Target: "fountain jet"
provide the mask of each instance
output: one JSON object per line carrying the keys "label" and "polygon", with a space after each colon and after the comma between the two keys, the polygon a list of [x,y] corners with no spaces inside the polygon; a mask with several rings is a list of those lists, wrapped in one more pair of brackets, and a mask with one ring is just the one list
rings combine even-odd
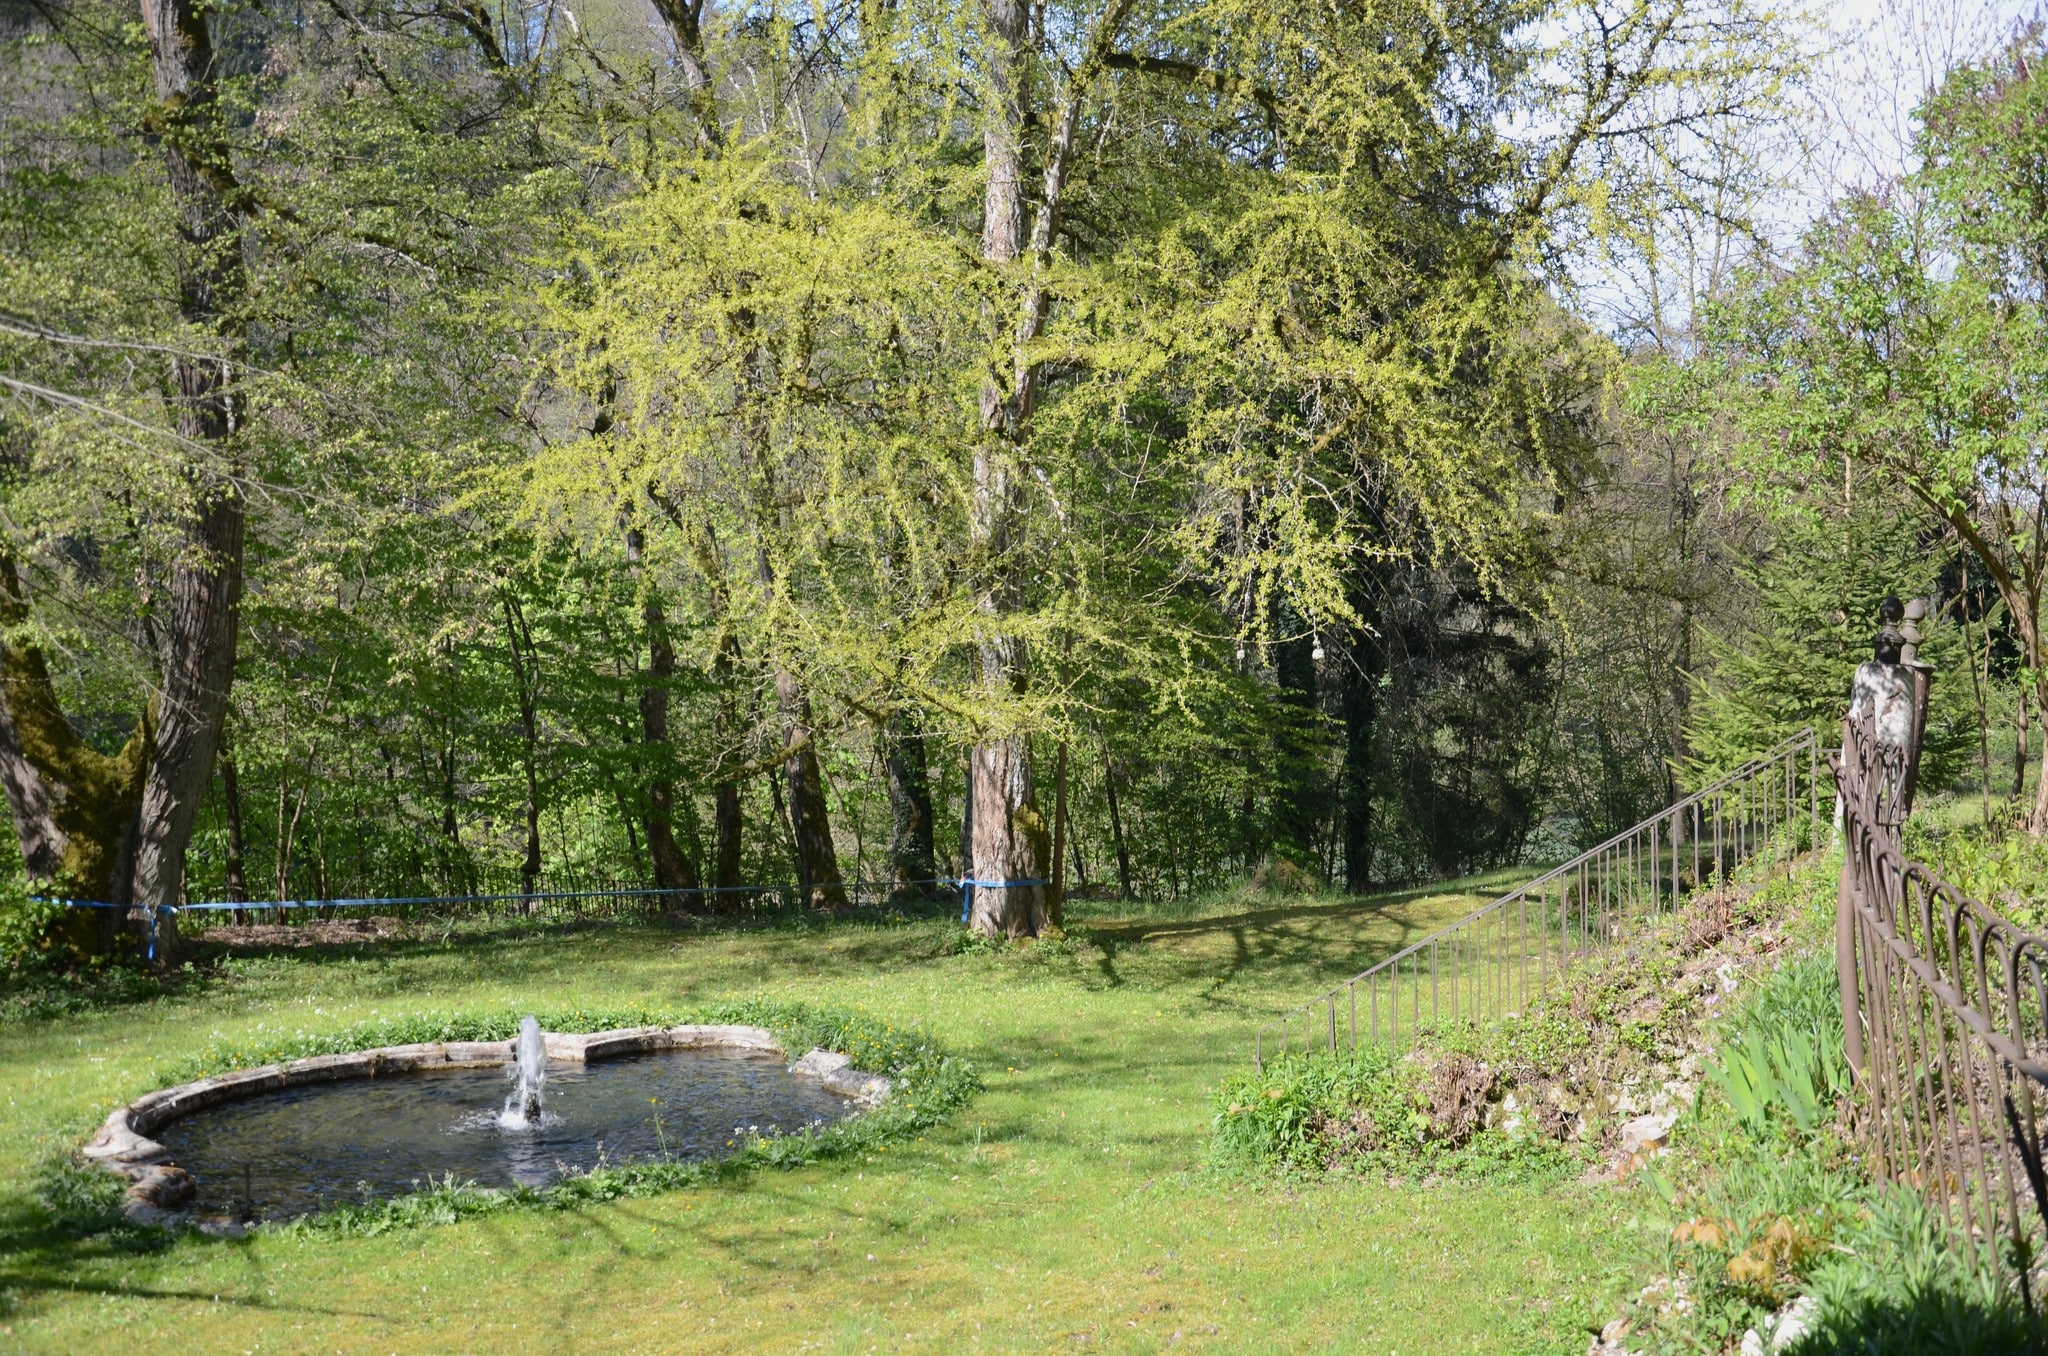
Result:
{"label": "fountain jet", "polygon": [[522,1020],[511,1069],[514,1087],[499,1118],[500,1124],[511,1129],[523,1129],[538,1125],[541,1119],[546,1068],[545,1042],[536,1017],[528,1016]]}

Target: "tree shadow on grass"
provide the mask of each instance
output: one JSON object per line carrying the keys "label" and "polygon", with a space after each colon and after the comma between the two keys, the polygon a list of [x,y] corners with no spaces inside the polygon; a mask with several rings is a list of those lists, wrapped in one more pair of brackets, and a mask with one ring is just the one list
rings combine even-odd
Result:
{"label": "tree shadow on grass", "polygon": [[[159,1257],[178,1245],[179,1236],[167,1230],[130,1223],[120,1211],[124,1182],[99,1170],[52,1163],[43,1167],[31,1189],[0,1195],[0,1316],[10,1317],[48,1295],[89,1295],[112,1299],[204,1301],[267,1309],[376,1318],[377,1313],[325,1305],[251,1298],[245,1295],[114,1281],[113,1274],[121,1263]],[[244,1240],[220,1240],[220,1247],[246,1247]]]}
{"label": "tree shadow on grass", "polygon": [[1999,1356],[2048,1352],[2048,1323],[2028,1312],[2015,1296],[1990,1297],[1943,1288],[1921,1289],[1908,1296],[1865,1296],[1826,1310],[1814,1329],[1804,1338],[1783,1349],[1793,1356],[1832,1356],[1837,1353],[1873,1356]]}
{"label": "tree shadow on grass", "polygon": [[32,970],[14,972],[0,982],[0,1024],[55,1020],[106,1010],[145,1005],[162,999],[202,993],[213,977],[207,968],[196,966],[159,974],[138,967],[124,965],[79,972]]}
{"label": "tree shadow on grass", "polygon": [[1167,919],[1138,917],[1084,923],[1090,935],[1108,935],[1130,941],[1196,935],[1217,931],[1247,928],[1269,928],[1282,922],[1313,921],[1380,915],[1430,898],[1463,897],[1465,892],[1432,885],[1362,898],[1297,901],[1190,918]]}
{"label": "tree shadow on grass", "polygon": [[[1225,993],[1256,970],[1271,986],[1289,989],[1337,981],[1376,963],[1469,912],[1476,901],[1426,888],[1366,900],[1277,906],[1189,920],[1132,920],[1078,927],[1075,934],[1097,948],[1096,970],[1107,988],[1134,982],[1125,959],[1146,958],[1144,982],[1158,988],[1191,988],[1209,1006],[1250,1011],[1250,1004]],[[1227,941],[1228,951],[1218,955],[1217,941]]]}

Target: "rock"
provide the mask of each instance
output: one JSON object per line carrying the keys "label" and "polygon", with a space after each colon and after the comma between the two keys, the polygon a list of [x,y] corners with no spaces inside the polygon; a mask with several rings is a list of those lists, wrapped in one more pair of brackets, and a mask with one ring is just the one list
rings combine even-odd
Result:
{"label": "rock", "polygon": [[1625,1339],[1632,1331],[1633,1321],[1625,1316],[1609,1321],[1589,1345],[1587,1356],[1636,1356],[1625,1344]]}
{"label": "rock", "polygon": [[791,1074],[823,1079],[851,1064],[851,1057],[842,1053],[828,1051],[815,1047],[795,1062],[790,1069]]}
{"label": "rock", "polygon": [[192,1196],[195,1184],[192,1174],[173,1164],[163,1164],[151,1168],[129,1188],[126,1194],[131,1201],[159,1209],[168,1209],[181,1204]]}
{"label": "rock", "polygon": [[1817,1299],[1810,1295],[1800,1295],[1780,1314],[1772,1334],[1773,1350],[1786,1349],[1805,1336],[1811,1329],[1818,1315],[1819,1307]]}
{"label": "rock", "polygon": [[1490,1105],[1487,1112],[1487,1127],[1511,1136],[1520,1132],[1524,1125],[1523,1106],[1513,1090],[1508,1090],[1499,1101]]}
{"label": "rock", "polygon": [[247,1237],[252,1231],[252,1225],[247,1221],[224,1215],[208,1216],[196,1222],[196,1228],[202,1234],[213,1237],[236,1239]]}
{"label": "rock", "polygon": [[1667,1145],[1671,1129],[1677,1118],[1675,1111],[1661,1114],[1646,1114],[1628,1121],[1620,1127],[1621,1146],[1624,1153],[1648,1155],[1662,1150]]}
{"label": "rock", "polygon": [[1653,1280],[1641,1290],[1637,1303],[1659,1313],[1683,1315],[1690,1313],[1694,1304],[1690,1296],[1688,1279],[1683,1274],[1671,1277],[1661,1277]]}
{"label": "rock", "polygon": [[178,1211],[161,1209],[138,1200],[128,1199],[122,1207],[122,1214],[131,1223],[148,1227],[175,1228],[186,1218]]}
{"label": "rock", "polygon": [[847,1067],[836,1070],[821,1080],[827,1089],[867,1106],[876,1106],[885,1101],[891,1090],[891,1080],[883,1076]]}
{"label": "rock", "polygon": [[1740,1349],[1743,1356],[1765,1356],[1788,1349],[1810,1331],[1819,1309],[1818,1301],[1810,1295],[1802,1295],[1764,1321],[1761,1331],[1754,1327],[1745,1332]]}
{"label": "rock", "polygon": [[1690,1107],[1694,1102],[1697,1090],[1697,1081],[1684,1078],[1675,1078],[1661,1084],[1656,1094],[1652,1098],[1649,1110],[1654,1113],[1676,1113]]}

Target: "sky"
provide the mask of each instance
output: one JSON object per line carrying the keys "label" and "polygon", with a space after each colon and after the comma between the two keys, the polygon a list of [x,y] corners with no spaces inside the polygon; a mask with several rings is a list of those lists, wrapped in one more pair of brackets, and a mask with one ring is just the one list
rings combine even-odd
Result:
{"label": "sky", "polygon": [[[1988,54],[2010,37],[2019,23],[2043,11],[2048,0],[1782,0],[1785,24],[1803,30],[1809,49],[1821,53],[1811,76],[1795,93],[1795,124],[1760,130],[1750,150],[1766,177],[1743,214],[1753,221],[1773,254],[1790,253],[1812,220],[1849,189],[1881,187],[1912,169],[1913,112],[1950,69]],[[1660,346],[1684,343],[1693,303],[1755,247],[1748,239],[1679,213],[1658,229],[1653,254],[1637,246],[1582,255],[1570,269],[1583,313],[1628,345],[1648,341]]]}
{"label": "sky", "polygon": [[1949,69],[1989,52],[2039,9],[2038,5],[1979,0],[1839,0],[1812,10],[1831,33],[1835,49],[1824,59],[1810,95],[1822,130],[1805,192],[1831,195],[1851,186],[1871,186],[1908,168],[1913,110]]}

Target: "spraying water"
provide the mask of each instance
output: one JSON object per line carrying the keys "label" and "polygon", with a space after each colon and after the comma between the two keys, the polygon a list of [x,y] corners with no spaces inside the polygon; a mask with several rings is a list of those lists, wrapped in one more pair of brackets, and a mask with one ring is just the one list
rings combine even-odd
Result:
{"label": "spraying water", "polygon": [[528,1016],[522,1020],[510,1072],[515,1084],[498,1119],[500,1125],[508,1129],[525,1129],[540,1125],[542,1116],[543,1088],[546,1077],[546,1055],[544,1039],[536,1018]]}

